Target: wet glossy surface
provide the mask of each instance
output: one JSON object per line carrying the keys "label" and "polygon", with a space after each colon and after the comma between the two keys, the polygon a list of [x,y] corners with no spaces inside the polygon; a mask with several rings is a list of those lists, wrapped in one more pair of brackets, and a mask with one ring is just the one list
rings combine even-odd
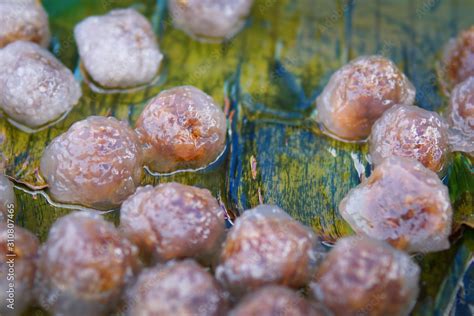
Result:
{"label": "wet glossy surface", "polygon": [[150,186],[138,188],[137,192],[123,203],[120,214],[120,228],[141,250],[144,257],[156,261],[161,261],[184,258],[195,258],[206,264],[212,263],[219,250],[225,234],[225,212],[208,190],[175,183],[166,183],[154,187]]}
{"label": "wet glossy surface", "polygon": [[146,270],[140,275],[137,282],[128,294],[128,300],[125,309],[125,314],[131,316],[146,315],[150,316],[169,315],[192,316],[218,316],[225,315],[227,310],[226,294],[222,290],[212,276],[195,262],[190,260],[180,262],[171,262],[165,265]]}
{"label": "wet glossy surface", "polygon": [[379,165],[385,158],[392,156],[397,156],[415,159],[431,170],[441,175],[447,166],[450,154],[448,125],[437,113],[425,110],[417,106],[397,105],[386,112],[373,126],[369,142],[371,159],[375,166]]}
{"label": "wet glossy surface", "polygon": [[86,212],[75,212],[59,219],[50,230],[48,238],[41,248],[38,261],[38,270],[36,284],[36,297],[43,308],[55,315],[83,316],[88,315],[106,315],[118,305],[118,301],[126,284],[131,281],[134,273],[138,266],[138,252],[136,247],[119,234],[118,230],[111,224],[98,215]]}
{"label": "wet glossy surface", "polygon": [[144,147],[145,163],[151,170],[159,172],[169,172],[184,169],[192,169],[204,167],[216,160],[225,148],[226,130],[226,119],[224,113],[211,97],[193,86],[182,86],[163,91],[156,97],[150,101],[141,114],[136,124],[136,130]]}
{"label": "wet glossy surface", "polygon": [[282,286],[268,286],[250,293],[229,313],[229,316],[273,316],[277,315],[294,316],[317,316],[330,315],[323,307],[311,302],[295,291]]}
{"label": "wet glossy surface", "polygon": [[266,205],[261,205],[254,209],[246,211],[236,220],[235,224],[229,232],[222,251],[219,264],[216,270],[216,278],[235,295],[240,296],[244,293],[269,284],[280,284],[296,288],[304,286],[310,279],[322,257],[322,247],[312,231],[292,218],[278,207]]}
{"label": "wet glossy surface", "polygon": [[474,26],[461,31],[456,38],[451,39],[446,45],[444,49],[440,67],[441,72],[439,74],[441,81],[447,91],[451,90],[455,85],[465,80],[469,77],[474,75]]}
{"label": "wet glossy surface", "polygon": [[111,88],[128,88],[148,83],[157,75],[163,56],[158,47],[157,41],[151,25],[145,17],[133,9],[125,9],[121,10],[114,10],[103,16],[92,16],[84,20],[75,27],[74,33],[82,63],[94,81],[104,87]]}
{"label": "wet glossy surface", "polygon": [[13,187],[12,183],[9,181],[7,177],[0,173],[0,222],[6,222],[7,218],[9,207],[11,204],[16,202],[15,193],[14,195]]}
{"label": "wet glossy surface", "polygon": [[71,71],[64,66],[58,59],[48,51],[33,43],[19,41],[0,49],[0,91],[0,106],[7,115],[18,123],[34,128],[39,127],[58,118],[73,107],[78,101],[81,96],[81,90],[78,82],[76,82]]}
{"label": "wet glossy surface", "polygon": [[194,37],[198,38],[217,41],[232,37],[242,28],[253,4],[254,0],[170,0],[169,6],[174,25]]}
{"label": "wet glossy surface", "polygon": [[452,143],[453,149],[467,152],[474,156],[474,77],[471,77],[456,86],[452,92],[450,99],[449,107],[447,113],[447,118],[450,125],[458,133],[458,138],[456,142]]}
{"label": "wet glossy surface", "polygon": [[49,191],[55,200],[68,203],[77,204],[103,209],[117,206],[133,193],[140,182],[142,173],[142,153],[137,137],[131,128],[125,122],[121,122],[114,118],[94,116],[76,123],[65,133],[58,137],[45,149],[41,162],[41,171],[49,186]]}
{"label": "wet glossy surface", "polygon": [[396,250],[384,243],[361,237],[341,238],[323,262],[311,286],[312,295],[320,300],[331,309],[335,316],[366,315],[374,316],[401,315],[407,315],[414,306],[418,293],[418,284],[420,269],[417,265],[407,254]]}
{"label": "wet glossy surface", "polygon": [[[13,315],[20,315],[32,302],[34,297],[32,292],[33,288],[36,266],[35,260],[39,244],[38,238],[28,231],[18,226],[8,225],[5,223],[0,223],[0,257],[2,261],[0,263],[0,314],[8,316]],[[13,295],[13,301],[7,301],[7,298],[12,298]],[[8,308],[11,303],[14,309]],[[14,288],[9,284],[14,283]],[[13,294],[10,293],[13,289]]]}
{"label": "wet glossy surface", "polygon": [[348,222],[356,233],[364,234],[376,239],[385,240],[395,247],[411,252],[427,252],[438,251],[449,248],[449,242],[448,238],[451,232],[452,216],[452,210],[447,187],[441,182],[435,173],[425,168],[417,161],[401,158],[393,157],[385,160],[374,170],[370,177],[349,192],[341,202],[339,209],[342,215]]}
{"label": "wet glossy surface", "polygon": [[35,42],[44,47],[47,47],[50,41],[50,33],[47,13],[42,6],[40,1],[34,0],[0,0],[0,48],[5,46],[14,41],[18,40],[22,40]]}
{"label": "wet glossy surface", "polygon": [[412,104],[415,99],[415,88],[405,75],[401,72],[393,62],[382,56],[375,55],[359,57],[341,68],[334,73],[316,102],[317,110],[317,120],[332,134],[344,140],[362,140],[368,137],[373,123],[388,109],[396,104]]}

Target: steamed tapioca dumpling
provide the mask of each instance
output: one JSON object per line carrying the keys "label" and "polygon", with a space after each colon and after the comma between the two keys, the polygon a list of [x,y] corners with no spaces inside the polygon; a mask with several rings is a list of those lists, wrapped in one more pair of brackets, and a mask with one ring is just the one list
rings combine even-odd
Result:
{"label": "steamed tapioca dumpling", "polygon": [[448,164],[451,150],[449,142],[449,133],[448,126],[444,120],[435,112],[425,110],[417,106],[405,105],[398,105],[385,112],[379,120],[377,120],[373,127],[369,142],[370,148],[370,154],[375,167],[379,164],[386,158],[392,156],[397,156],[411,158],[419,161],[426,167],[435,172],[442,174],[445,170]]}
{"label": "steamed tapioca dumpling", "polygon": [[182,169],[205,167],[217,159],[225,147],[227,125],[224,113],[212,98],[201,90],[191,86],[182,86],[163,91],[150,101],[141,114],[136,125],[136,129],[144,149],[145,164],[153,171],[162,172],[169,172]]}
{"label": "steamed tapioca dumpling", "polygon": [[159,49],[156,38],[151,25],[146,18],[133,9],[116,9],[105,15],[88,17],[75,27],[74,34],[83,66],[92,79],[100,85],[107,88],[128,88],[149,83],[157,75],[163,56]]}
{"label": "steamed tapioca dumpling", "polygon": [[323,255],[323,250],[319,240],[310,229],[292,218],[286,212],[275,206],[261,205],[253,209],[246,211],[238,218],[228,234],[221,253],[219,264],[216,269],[216,277],[234,296],[239,296],[263,286],[273,284],[286,285],[293,288],[297,288],[305,286],[311,278]]}
{"label": "steamed tapioca dumpling", "polygon": [[0,48],[5,46],[15,41],[21,40],[34,42],[44,47],[48,46],[50,39],[50,33],[47,14],[42,6],[40,1],[36,0],[0,0]]}
{"label": "steamed tapioca dumpling", "polygon": [[12,183],[8,179],[6,176],[0,173],[0,222],[6,222],[7,217],[9,214],[9,210],[13,210],[16,211],[16,207],[15,202],[16,201]]}
{"label": "steamed tapioca dumpling", "polygon": [[454,150],[461,150],[474,155],[474,77],[471,77],[456,86],[452,92],[451,95],[447,116],[448,122],[454,131],[458,132],[458,138],[452,145]]}
{"label": "steamed tapioca dumpling", "polygon": [[334,73],[323,91],[316,101],[317,111],[317,119],[327,131],[338,138],[351,141],[362,140],[369,136],[373,123],[388,109],[396,104],[412,104],[415,99],[415,89],[412,84],[393,62],[381,56],[363,56],[352,61]]}
{"label": "steamed tapioca dumpling", "polygon": [[248,293],[229,314],[229,316],[287,316],[319,316],[330,315],[326,309],[318,304],[311,302],[305,298],[299,293],[284,286],[270,285],[253,292]]}
{"label": "steamed tapioca dumpling", "polygon": [[431,171],[415,160],[405,158],[391,157],[383,161],[380,165],[376,167],[371,176],[349,192],[340,204],[339,209],[343,217],[357,233],[366,235],[372,238],[386,241],[397,248],[411,252],[429,252],[443,250],[449,248],[449,236],[451,231],[452,211],[448,190],[435,173]]}
{"label": "steamed tapioca dumpling", "polygon": [[219,316],[226,315],[227,307],[227,295],[220,287],[212,275],[201,267],[195,262],[191,260],[186,260],[179,262],[172,261],[166,264],[149,269],[140,274],[137,281],[132,288],[128,291],[127,300],[125,305],[127,309],[125,314],[131,316],[140,316],[144,315],[153,316],[167,315],[192,316]]}
{"label": "steamed tapioca dumpling", "polygon": [[474,26],[471,27],[463,31],[455,38],[451,39],[445,47],[440,67],[440,79],[444,86],[445,90],[449,91],[457,85],[470,77],[474,76]]}
{"label": "steamed tapioca dumpling", "polygon": [[415,304],[419,290],[418,284],[420,269],[416,263],[405,253],[395,249],[383,242],[363,237],[356,236],[340,239],[321,265],[316,274],[313,282],[310,286],[312,295],[330,309],[335,316],[354,316],[359,315],[382,316],[403,316],[408,315]]}
{"label": "steamed tapioca dumpling", "polygon": [[197,38],[220,40],[232,37],[243,27],[245,20],[249,14],[254,0],[170,0],[168,3],[173,22],[176,27]]}
{"label": "steamed tapioca dumpling", "polygon": [[99,214],[82,211],[84,212],[75,212],[61,218],[54,223],[49,232],[47,241],[43,244],[39,252],[38,267],[35,288],[35,296],[39,304],[53,315],[84,316],[109,315],[117,306],[127,285],[133,281],[134,275],[140,266],[136,247],[120,234],[113,224],[106,221]]}
{"label": "steamed tapioca dumpling", "polygon": [[81,95],[80,85],[74,78],[72,72],[68,69],[48,51],[34,43],[23,41],[17,41],[0,50],[0,108],[15,121],[32,128],[37,128],[58,118],[77,104]]}
{"label": "steamed tapioca dumpling", "polygon": [[[24,229],[16,226],[13,228],[5,223],[0,223],[0,299],[2,303],[0,305],[0,315],[10,316],[11,315],[22,315],[22,312],[33,302],[33,288],[36,269],[36,263],[35,263],[39,242],[36,236]],[[9,247],[11,240],[14,240],[14,247]],[[10,279],[12,276],[12,264],[14,271],[13,275],[14,279]],[[7,308],[11,303],[15,309]],[[13,302],[6,299],[13,297]],[[10,283],[14,284],[13,288]]]}
{"label": "steamed tapioca dumpling", "polygon": [[218,253],[225,234],[225,213],[217,201],[208,190],[176,183],[164,183],[155,187],[149,186],[138,188],[136,193],[125,201],[122,205],[120,216],[120,227],[124,234],[140,248],[144,258],[162,262],[173,259],[194,258],[205,264],[211,264]]}
{"label": "steamed tapioca dumpling", "polygon": [[92,116],[85,120],[74,123],[68,131],[54,139],[46,148],[41,159],[40,169],[48,184],[49,190],[54,199],[61,202],[79,204],[100,209],[106,209],[120,205],[127,197],[134,193],[141,180],[142,170],[142,152],[136,134],[126,123],[111,117]]}

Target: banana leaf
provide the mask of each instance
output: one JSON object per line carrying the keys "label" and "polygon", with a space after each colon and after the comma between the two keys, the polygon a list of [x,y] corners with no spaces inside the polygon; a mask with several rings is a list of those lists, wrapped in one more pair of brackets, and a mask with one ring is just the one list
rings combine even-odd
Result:
{"label": "banana leaf", "polygon": [[[145,174],[142,184],[175,181],[210,189],[228,210],[231,217],[261,203],[276,203],[299,220],[310,226],[329,244],[341,237],[353,233],[338,213],[337,207],[344,195],[370,173],[366,144],[343,144],[322,134],[314,122],[314,101],[334,71],[354,57],[365,54],[381,54],[393,59],[417,87],[417,104],[426,109],[442,111],[447,102],[437,83],[435,64],[444,43],[463,29],[473,24],[474,2],[467,0],[334,0],[257,0],[246,26],[234,39],[221,44],[197,42],[174,27],[167,13],[166,0],[102,0],[43,0],[49,14],[53,37],[50,49],[82,82],[83,96],[79,103],[65,119],[51,127],[34,133],[27,133],[16,128],[4,117],[0,118],[0,148],[7,174],[14,181],[18,202],[17,223],[36,233],[42,241],[56,219],[80,207],[55,203],[47,196],[47,186],[39,171],[39,160],[47,144],[77,121],[92,115],[112,115],[133,125],[147,101],[162,90],[178,85],[192,84],[210,94],[225,108],[229,118],[229,136],[226,154],[216,163],[202,171],[159,176]],[[104,94],[96,92],[84,82],[79,66],[79,60],[72,32],[75,25],[87,16],[103,14],[118,7],[134,7],[151,20],[165,58],[159,82],[143,90],[131,93]],[[451,311],[459,315],[472,307],[474,232],[468,227],[474,227],[473,201],[474,173],[471,160],[460,154],[455,154],[445,182],[448,186],[455,213],[454,231],[451,250],[415,257],[422,268],[421,293],[413,315],[447,314]],[[113,210],[105,215],[111,221],[118,222],[118,210]],[[42,310],[32,310],[27,315],[44,315]]]}

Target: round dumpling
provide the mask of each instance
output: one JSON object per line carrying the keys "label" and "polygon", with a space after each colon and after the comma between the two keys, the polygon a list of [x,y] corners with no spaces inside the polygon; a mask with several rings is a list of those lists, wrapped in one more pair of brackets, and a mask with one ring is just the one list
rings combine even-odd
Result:
{"label": "round dumpling", "polygon": [[316,102],[317,108],[317,119],[329,133],[340,139],[351,141],[364,140],[369,136],[373,123],[387,110],[395,104],[412,104],[415,99],[415,89],[412,84],[393,62],[381,56],[363,56],[352,61],[334,73]]}
{"label": "round dumpling", "polygon": [[425,110],[419,107],[406,105],[397,105],[388,110],[373,126],[369,142],[371,159],[375,166],[379,165],[386,157],[395,156],[411,158],[419,161],[427,168],[442,175],[448,164],[451,151],[450,145],[448,125],[437,113]]}
{"label": "round dumpling", "polygon": [[135,273],[139,267],[138,254],[137,248],[121,235],[112,223],[107,222],[99,214],[84,211],[71,213],[55,222],[50,230],[47,240],[40,249],[38,261],[38,269],[36,281],[36,297],[40,305],[54,315],[82,316],[87,315],[108,315],[117,306],[126,286],[132,282]]}
{"label": "round dumpling", "polygon": [[218,40],[228,39],[237,33],[244,25],[246,17],[248,16],[254,0],[189,0],[185,1],[179,0],[168,0],[171,15],[175,26],[194,37],[203,39]]}
{"label": "round dumpling", "polygon": [[238,218],[228,234],[220,256],[220,262],[216,269],[216,278],[236,296],[240,296],[244,293],[266,285],[275,284],[284,285],[294,288],[305,286],[311,278],[322,257],[323,249],[318,239],[311,230],[292,218],[285,212],[278,207],[267,205],[261,205],[253,209],[246,211]]}
{"label": "round dumpling", "polygon": [[181,169],[194,169],[204,167],[215,161],[224,150],[226,143],[226,118],[223,112],[211,97],[195,87],[189,86],[182,86],[163,91],[156,97],[150,101],[141,114],[136,125],[136,129],[144,148],[145,163],[151,170],[159,172],[169,172]]}
{"label": "round dumpling", "polygon": [[92,116],[85,120],[77,122],[65,133],[54,139],[46,148],[41,159],[40,169],[47,181],[50,193],[55,200],[67,203],[79,204],[100,209],[108,209],[119,205],[127,198],[134,193],[141,180],[142,172],[142,151],[137,137],[133,130],[125,123],[111,117]]}
{"label": "round dumpling", "polygon": [[440,79],[443,84],[446,91],[448,92],[457,85],[470,77],[474,76],[474,26],[473,26],[463,31],[455,38],[451,39],[445,47],[441,64],[441,68]]}
{"label": "round dumpling", "polygon": [[138,188],[136,193],[123,203],[120,214],[120,226],[123,233],[140,248],[144,257],[156,261],[165,261],[173,259],[194,258],[205,264],[210,264],[216,256],[219,250],[225,234],[225,213],[217,201],[208,190],[175,183],[164,183],[155,187],[149,186]]}
{"label": "round dumpling", "polygon": [[451,143],[453,150],[466,152],[474,156],[474,77],[470,77],[470,78],[457,85],[454,89],[451,94],[449,106],[447,113],[448,122],[454,131],[455,131],[453,139]]}
{"label": "round dumpling", "polygon": [[284,316],[288,315],[295,316],[318,316],[331,315],[322,306],[311,302],[295,291],[284,286],[270,285],[253,292],[248,293],[242,300],[229,314],[229,316],[271,316],[280,315]]}
{"label": "round dumpling", "polygon": [[360,315],[383,316],[389,315],[394,316],[408,315],[415,304],[419,290],[418,284],[420,272],[418,265],[406,254],[395,249],[383,242],[363,237],[347,237],[339,240],[323,262],[310,286],[312,295],[330,309],[335,316],[353,316]]}
{"label": "round dumpling", "polygon": [[220,287],[212,275],[205,270],[192,260],[188,260],[180,262],[170,262],[165,265],[146,270],[140,275],[137,281],[127,295],[128,300],[126,314],[131,316],[146,315],[211,316],[217,316],[226,315],[227,307],[227,294]]}
{"label": "round dumpling", "polygon": [[34,43],[22,41],[17,41],[0,50],[0,102],[0,106],[7,115],[20,124],[33,128],[40,127],[59,118],[63,114],[67,112],[78,102],[82,92],[79,84],[74,78],[72,72],[68,69],[48,51]]}
{"label": "round dumpling", "polygon": [[20,227],[15,226],[12,224],[0,223],[0,255],[1,259],[0,266],[0,299],[2,303],[0,305],[0,315],[22,315],[22,313],[32,302],[34,298],[33,293],[33,289],[36,270],[36,257],[39,245],[38,238],[28,231]]}
{"label": "round dumpling", "polygon": [[395,247],[411,252],[429,252],[443,250],[449,248],[449,236],[451,232],[452,212],[448,190],[435,173],[426,168],[415,160],[396,157],[391,157],[384,160],[365,181],[350,191],[340,204],[339,209],[343,217],[351,226],[356,233],[363,234],[375,239],[387,241]]}
{"label": "round dumpling", "polygon": [[119,9],[112,11],[105,15],[88,17],[75,27],[74,33],[83,66],[92,79],[100,85],[107,88],[127,88],[145,84],[153,80],[157,75],[163,56],[159,49],[156,38],[151,25],[146,18],[133,9]]}
{"label": "round dumpling", "polygon": [[0,48],[1,48],[15,41],[21,40],[35,42],[43,47],[47,47],[50,41],[50,33],[48,21],[48,15],[42,6],[40,1],[36,0],[0,0]]}

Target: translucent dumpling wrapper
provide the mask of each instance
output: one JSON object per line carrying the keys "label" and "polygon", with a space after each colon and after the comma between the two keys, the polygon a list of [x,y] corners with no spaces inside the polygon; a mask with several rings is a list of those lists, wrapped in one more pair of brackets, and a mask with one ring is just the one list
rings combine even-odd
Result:
{"label": "translucent dumpling wrapper", "polygon": [[221,155],[225,148],[227,127],[226,117],[221,109],[211,97],[202,91],[192,86],[182,86],[163,91],[149,102],[141,114],[136,124],[136,129],[144,149],[145,163],[152,171],[161,172],[169,172],[186,169],[197,169],[205,167],[212,163]]}
{"label": "translucent dumpling wrapper", "polygon": [[0,173],[0,222],[6,222],[9,215],[13,215],[13,211],[16,211],[16,200],[12,183],[8,179],[6,176]]}
{"label": "translucent dumpling wrapper", "polygon": [[141,180],[142,172],[142,151],[137,136],[127,123],[111,117],[92,116],[82,121],[74,123],[68,131],[54,139],[46,148],[41,159],[40,169],[48,184],[49,192],[56,201],[82,205],[99,209],[107,209],[117,206],[134,193]]}
{"label": "translucent dumpling wrapper", "polygon": [[226,315],[227,309],[227,295],[221,288],[212,275],[205,270],[192,260],[186,260],[181,262],[170,262],[165,265],[152,268],[141,273],[137,281],[134,285],[128,292],[125,314],[130,316],[141,315],[169,315],[192,316],[217,316]]}
{"label": "translucent dumpling wrapper", "polygon": [[466,152],[473,156],[474,156],[474,77],[470,77],[455,87],[451,94],[450,101],[447,113],[447,119],[452,129],[450,141],[453,150],[458,151]]}
{"label": "translucent dumpling wrapper", "polygon": [[152,81],[157,75],[163,56],[159,49],[156,38],[151,25],[145,17],[133,9],[119,9],[112,11],[105,15],[88,17],[75,27],[74,33],[82,63],[89,76],[101,86],[107,88],[128,88],[146,84]]}
{"label": "translucent dumpling wrapper", "polygon": [[72,72],[49,52],[36,44],[31,42],[17,41],[0,50],[0,95],[0,106],[7,115],[15,121],[30,128],[38,128],[59,118],[77,104],[82,93],[79,83],[75,80]]}
{"label": "translucent dumpling wrapper", "polygon": [[216,278],[236,296],[240,296],[246,292],[271,284],[286,285],[293,288],[297,288],[307,285],[322,258],[324,251],[320,242],[312,230],[292,218],[285,212],[276,206],[261,205],[253,209],[246,211],[236,220],[235,224],[228,233],[220,258],[220,262],[216,269]]}
{"label": "translucent dumpling wrapper", "polygon": [[245,25],[245,20],[249,14],[254,0],[170,0],[168,2],[171,15],[175,26],[192,36],[199,39],[215,41],[219,41],[230,38],[236,34]]}
{"label": "translucent dumpling wrapper", "polygon": [[357,236],[340,239],[321,265],[315,276],[314,281],[310,286],[312,295],[330,309],[335,316],[351,316],[360,315],[383,316],[401,316],[408,315],[415,304],[419,290],[418,281],[419,283],[420,267],[406,254],[393,248],[386,243],[364,237]]}
{"label": "translucent dumpling wrapper", "polygon": [[[4,223],[0,223],[0,255],[1,259],[0,266],[0,297],[1,301],[0,310],[0,315],[21,315],[28,307],[32,303],[34,298],[33,293],[34,282],[36,270],[36,257],[39,245],[39,241],[37,237],[23,228]],[[14,247],[9,246],[14,242]],[[12,264],[14,272],[12,274]],[[13,275],[14,279],[10,279]]]}
{"label": "translucent dumpling wrapper", "polygon": [[339,139],[350,141],[358,141],[366,139],[370,134],[373,123],[388,109],[397,104],[412,104],[415,99],[416,90],[413,85],[408,79],[397,67],[393,62],[381,56],[365,56],[357,58],[334,73],[316,102],[317,110],[317,119],[329,133]]}
{"label": "translucent dumpling wrapper", "polygon": [[112,223],[107,222],[99,214],[82,211],[72,213],[61,218],[53,224],[49,232],[48,238],[41,248],[39,253],[35,295],[40,306],[54,315],[80,316],[89,315],[109,315],[117,305],[127,285],[132,282],[139,265],[137,248],[122,236]]}
{"label": "translucent dumpling wrapper", "polygon": [[473,76],[474,76],[474,26],[473,26],[461,32],[457,37],[450,40],[446,45],[444,49],[442,59],[438,66],[439,78],[447,95],[456,85]]}
{"label": "translucent dumpling wrapper", "polygon": [[297,292],[284,286],[270,285],[253,292],[248,293],[229,314],[229,316],[269,316],[280,315],[303,316],[320,316],[331,315],[324,307],[319,304],[310,301]]}
{"label": "translucent dumpling wrapper", "polygon": [[47,47],[50,41],[50,33],[47,13],[42,6],[40,1],[36,0],[0,0],[0,48],[1,48],[15,41],[21,40],[34,42],[43,47]]}
{"label": "translucent dumpling wrapper", "polygon": [[426,167],[439,174],[443,174],[448,165],[451,152],[449,134],[449,126],[441,116],[434,112],[425,110],[417,106],[403,105],[397,105],[386,111],[380,119],[373,126],[369,142],[370,153],[373,164],[376,166],[382,162],[384,158],[395,156],[411,158],[419,161]]}
{"label": "translucent dumpling wrapper", "polygon": [[443,250],[449,248],[449,236],[451,232],[452,212],[448,190],[436,174],[414,160],[405,158],[392,157],[384,160],[380,165],[376,167],[371,176],[349,192],[347,196],[340,203],[339,210],[342,216],[350,225],[356,233],[366,235],[372,238],[386,241],[397,248],[412,252],[430,252]]}
{"label": "translucent dumpling wrapper", "polygon": [[173,259],[195,258],[204,264],[211,264],[217,255],[225,235],[225,212],[216,200],[208,190],[176,183],[164,183],[155,187],[149,186],[138,188],[135,194],[129,198],[123,203],[120,214],[120,227],[122,232],[141,249],[144,258],[162,262]]}

